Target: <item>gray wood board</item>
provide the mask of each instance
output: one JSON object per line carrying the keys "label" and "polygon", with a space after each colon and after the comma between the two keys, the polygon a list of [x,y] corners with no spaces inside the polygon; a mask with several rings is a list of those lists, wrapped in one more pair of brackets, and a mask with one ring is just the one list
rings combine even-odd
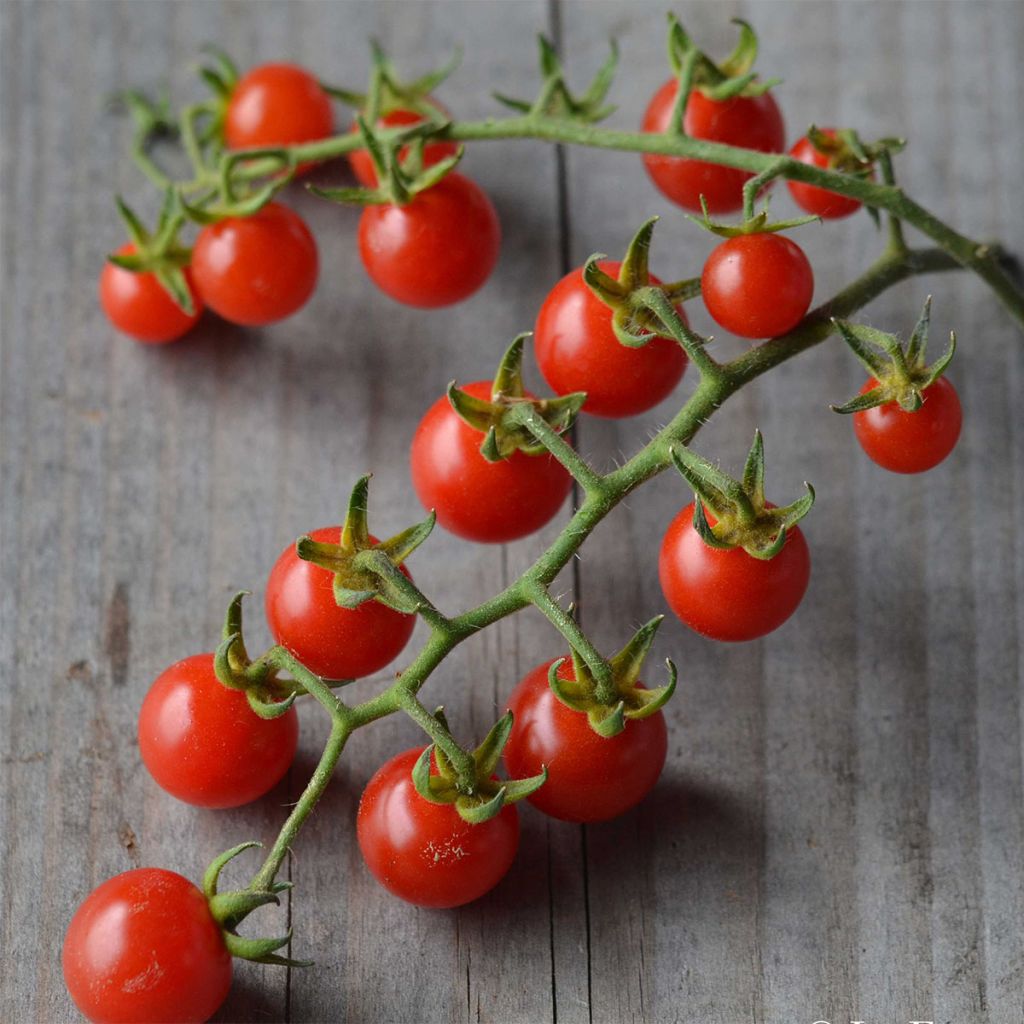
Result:
{"label": "gray wood board", "polygon": [[[104,111],[104,97],[129,83],[193,96],[189,65],[204,41],[221,44],[245,64],[287,56],[342,84],[358,84],[368,71],[364,39],[374,34],[411,71],[424,70],[464,43],[464,65],[439,95],[462,118],[492,113],[491,89],[527,96],[535,85],[533,35],[556,32],[578,86],[602,59],[611,34],[623,45],[613,124],[630,128],[665,73],[661,3],[17,3],[0,3],[3,254],[0,483],[0,1020],[76,1020],[61,980],[59,946],[73,907],[103,878],[148,863],[196,876],[216,853],[249,837],[269,841],[303,785],[327,733],[315,706],[303,708],[300,755],[286,782],[259,804],[232,812],[198,812],[163,795],[139,764],[136,713],[150,680],[175,659],[213,646],[231,592],[253,589],[247,631],[253,650],[270,641],[259,610],[266,570],[290,538],[337,519],[353,478],[370,468],[377,532],[397,529],[420,514],[408,481],[406,450],[419,416],[449,380],[486,378],[506,341],[530,325],[550,283],[592,251],[619,252],[642,219],[659,212],[652,264],[664,279],[695,274],[712,243],[653,190],[632,155],[570,151],[562,174],[553,148],[527,142],[473,145],[465,167],[494,197],[506,232],[498,271],[482,292],[460,307],[424,314],[394,305],[366,283],[353,243],[358,214],[288,193],[316,230],[323,283],[304,313],[270,330],[243,331],[207,318],[193,339],[156,351],[113,337],[94,299],[101,258],[121,240],[110,196],[117,190],[151,213],[154,198],[125,158],[128,124]],[[288,868],[296,889],[281,912],[262,915],[260,929],[295,927],[292,953],[319,961],[306,972],[242,965],[219,1020],[771,1022],[926,1020],[1010,1024],[1024,1017],[1024,813],[1021,729],[1024,438],[1018,404],[1024,378],[1022,339],[977,279],[953,275],[910,283],[880,298],[864,316],[875,325],[907,330],[931,290],[936,341],[955,326],[963,348],[952,371],[967,412],[963,439],[948,463],[922,478],[896,478],[869,464],[828,404],[854,392],[862,371],[834,340],[744,390],[701,432],[696,447],[736,470],[756,425],[766,433],[771,496],[784,500],[811,479],[820,499],[805,528],[815,559],[811,588],[799,614],[772,637],[745,646],[715,646],[667,619],[650,664],[672,655],[681,671],[665,776],[646,804],[617,822],[581,830],[522,810],[523,847],[508,879],[480,903],[447,913],[413,910],[383,893],[364,871],[351,828],[360,790],[379,762],[418,741],[417,729],[397,718],[357,734]],[[790,138],[812,121],[910,137],[900,175],[913,196],[968,233],[1024,247],[1024,213],[1015,186],[1019,159],[1024,7],[1018,3],[719,3],[680,4],[684,21],[713,54],[732,47],[731,16],[749,17],[762,31],[762,73],[779,76]],[[655,571],[659,534],[689,494],[666,474],[603,523],[560,590],[579,602],[585,627],[608,650],[663,606]],[[445,703],[460,736],[482,736],[520,674],[561,648],[544,620],[526,613],[485,632],[444,664],[424,696]],[[445,609],[470,606],[513,579],[558,529],[505,548],[473,548],[439,532],[411,563],[416,577]],[[863,269],[880,243],[867,217],[802,231],[822,298]],[[622,459],[676,407],[672,401],[636,422],[585,421],[577,440],[600,467]],[[385,683],[386,671],[357,686],[366,695]],[[712,332],[706,315],[691,303],[694,326]],[[789,215],[793,204],[777,189],[774,208]]]}

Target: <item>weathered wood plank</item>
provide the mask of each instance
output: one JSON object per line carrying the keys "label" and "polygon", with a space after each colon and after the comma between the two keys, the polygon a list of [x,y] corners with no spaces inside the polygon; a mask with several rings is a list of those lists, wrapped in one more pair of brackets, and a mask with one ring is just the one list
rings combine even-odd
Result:
{"label": "weathered wood plank", "polygon": [[[464,66],[440,96],[462,117],[489,113],[491,88],[527,95],[534,83],[532,34],[557,28],[577,84],[601,61],[610,34],[624,46],[614,123],[631,126],[664,73],[662,4],[523,3],[2,3],[0,314],[0,665],[0,1019],[73,1020],[56,955],[72,908],[100,880],[138,864],[161,864],[195,877],[213,854],[247,837],[269,839],[310,772],[326,732],[315,707],[303,708],[301,754],[286,783],[255,807],[214,815],[175,804],[141,771],[133,729],[148,682],[173,659],[211,647],[229,594],[249,586],[251,647],[270,641],[259,608],[267,567],[293,536],[337,519],[351,480],[369,468],[379,531],[394,530],[418,516],[404,457],[419,415],[449,380],[487,377],[504,342],[530,324],[567,247],[573,263],[595,250],[617,252],[643,217],[660,211],[653,265],[666,273],[692,273],[712,244],[656,195],[630,155],[570,153],[567,161],[568,239],[560,239],[556,157],[529,142],[473,146],[465,165],[495,197],[507,234],[496,278],[466,306],[426,315],[399,308],[366,285],[352,241],[358,215],[288,193],[318,233],[325,282],[305,314],[275,328],[249,333],[208,320],[194,339],[159,352],[112,337],[93,298],[101,256],[120,240],[109,196],[115,189],[152,211],[152,196],[121,159],[128,125],[102,112],[102,98],[127,83],[191,91],[188,64],[203,41],[218,41],[244,63],[289,55],[337,82],[357,83],[367,69],[363,39],[373,33],[413,72],[466,43]],[[953,372],[968,412],[963,442],[947,465],[923,479],[894,479],[863,460],[845,423],[822,409],[858,386],[861,371],[832,343],[744,391],[701,435],[696,446],[737,468],[756,424],[765,430],[773,496],[791,494],[810,476],[820,497],[806,529],[816,559],[811,591],[797,618],[762,643],[721,649],[666,621],[650,664],[671,653],[682,670],[666,776],[645,806],[618,822],[584,831],[523,810],[523,849],[509,879],[480,904],[449,914],[417,912],[384,895],[365,873],[351,830],[360,789],[379,762],[420,739],[412,725],[397,720],[359,734],[288,868],[297,891],[261,928],[295,927],[293,954],[319,960],[313,972],[244,966],[219,1020],[771,1021],[944,1019],[1001,1024],[1024,1015],[1024,798],[1021,741],[1024,432],[1016,404],[1024,384],[1024,346],[978,281],[950,277],[915,283],[877,302],[871,322],[908,328],[926,291],[934,290],[936,343],[954,325],[964,346]],[[713,53],[732,46],[732,14],[759,24],[765,73],[779,73],[791,135],[812,120],[912,136],[900,165],[912,194],[976,236],[1024,239],[1024,212],[1015,200],[1023,74],[1012,43],[1024,30],[1020,4],[685,3],[680,13]],[[586,628],[609,650],[662,605],[653,569],[660,530],[688,492],[666,476],[617,512],[585,548],[577,596]],[[521,674],[560,647],[540,617],[524,615],[488,631],[446,663],[424,697],[444,701],[460,736],[481,736]],[[411,568],[444,608],[465,606],[496,591],[526,565],[551,532],[506,549],[475,549],[438,533]],[[866,265],[878,242],[866,217],[803,232],[824,295]],[[640,423],[585,422],[579,441],[603,466],[621,458],[674,407],[670,402]]]}

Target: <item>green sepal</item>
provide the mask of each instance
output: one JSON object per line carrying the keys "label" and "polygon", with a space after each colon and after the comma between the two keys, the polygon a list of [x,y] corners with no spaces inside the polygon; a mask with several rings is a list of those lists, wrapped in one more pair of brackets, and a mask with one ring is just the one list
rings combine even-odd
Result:
{"label": "green sepal", "polygon": [[240,648],[243,652],[240,656],[239,647],[242,642],[242,636],[240,632],[225,637],[215,650],[213,662],[215,674],[222,685],[230,689],[241,690],[248,690],[249,683],[244,670],[248,663],[243,664],[241,659],[244,655],[244,647]]}
{"label": "green sepal", "polygon": [[308,534],[295,542],[298,557],[333,573],[333,592],[336,603],[341,607],[352,609],[374,599],[398,611],[411,614],[425,603],[425,599],[399,567],[430,534],[436,520],[434,512],[422,521],[381,542],[372,543],[367,520],[369,474],[357,480],[350,495],[346,517],[338,532],[338,542],[314,541]]}
{"label": "green sepal", "polygon": [[522,413],[516,411],[528,405],[557,433],[563,433],[571,427],[586,398],[585,393],[576,393],[545,399],[527,397],[522,382],[522,361],[525,342],[531,335],[527,332],[517,336],[504,353],[492,384],[490,399],[482,399],[463,391],[453,380],[448,386],[447,395],[454,411],[468,426],[484,435],[480,448],[481,454],[487,461],[494,462],[507,458],[517,451],[533,456],[543,454],[548,450],[520,420]]}
{"label": "green sepal", "polygon": [[[307,189],[314,195],[332,202],[349,205],[406,205],[417,195],[434,186],[458,164],[464,154],[464,147],[460,145],[454,154],[427,168],[423,167],[421,145],[447,127],[448,121],[425,120],[401,130],[372,128],[367,117],[358,115],[357,124],[363,143],[373,164],[377,180],[376,188],[350,187],[324,188],[308,185]],[[409,149],[404,161],[400,159],[401,150],[408,145]]]}
{"label": "green sepal", "polygon": [[289,944],[293,935],[290,928],[284,936],[265,939],[252,939],[240,936],[236,933],[227,930],[222,933],[226,948],[233,957],[257,963],[290,967],[309,967],[315,963],[310,960],[299,960],[278,955],[275,951]]}
{"label": "green sepal", "polygon": [[[631,239],[620,265],[618,279],[601,270],[599,263],[607,257],[603,253],[594,253],[585,262],[582,273],[585,284],[598,299],[612,310],[612,328],[618,341],[628,347],[642,347],[658,336],[678,339],[689,332],[675,308],[675,304],[700,293],[700,279],[682,281],[667,285],[652,283],[649,270],[649,250],[657,217],[652,217],[643,223]],[[659,292],[666,301],[659,307],[665,315],[660,317],[652,307]]]}
{"label": "green sepal", "polygon": [[191,260],[191,249],[179,243],[178,235],[185,220],[183,207],[175,190],[167,188],[155,232],[150,232],[137,215],[119,195],[114,198],[119,214],[135,252],[130,254],[111,253],[107,258],[110,263],[134,273],[151,273],[179,308],[191,316],[195,311],[194,299],[184,273]]}
{"label": "green sepal", "polygon": [[604,103],[618,67],[618,44],[612,39],[609,44],[609,54],[598,70],[585,92],[576,97],[565,82],[565,72],[554,45],[544,35],[538,35],[538,60],[541,78],[541,86],[537,96],[533,101],[522,100],[497,92],[492,93],[493,97],[505,106],[530,117],[575,121],[584,124],[593,124],[605,119],[617,109],[614,105]]}
{"label": "green sepal", "polygon": [[[689,75],[689,88],[697,88],[710,99],[721,101],[738,96],[753,97],[762,95],[781,81],[776,78],[758,82],[756,73],[752,70],[758,54],[758,38],[752,27],[745,21],[735,18],[731,21],[739,27],[739,39],[732,53],[718,65],[698,49],[675,15],[670,13],[668,17],[669,26],[667,38],[669,61],[674,74],[681,79]],[[685,102],[685,95],[680,99]]]}
{"label": "green sepal", "polygon": [[705,197],[701,194],[700,199],[703,214],[699,217],[688,214],[684,216],[708,232],[727,239],[754,234],[776,233],[814,222],[821,223],[821,217],[814,215],[808,215],[781,221],[770,221],[768,199],[760,212],[738,224],[729,224],[713,220],[710,215]]}
{"label": "green sepal", "polygon": [[208,901],[213,899],[217,894],[217,888],[221,872],[226,864],[247,850],[257,848],[262,848],[263,844],[257,841],[248,841],[235,846],[215,857],[204,873],[202,881],[202,889]]}
{"label": "green sepal", "polygon": [[610,702],[599,701],[596,680],[580,654],[574,650],[570,651],[573,670],[571,678],[563,678],[559,673],[566,660],[563,656],[548,666],[548,684],[557,700],[573,711],[587,715],[590,727],[600,736],[609,738],[623,731],[629,721],[648,717],[661,709],[674,693],[677,685],[677,672],[674,664],[666,659],[670,681],[663,687],[648,689],[639,685],[639,675],[656,633],[665,616],[658,615],[638,629],[623,648],[608,660],[607,664],[613,688],[613,696]]}
{"label": "green sepal", "polygon": [[395,68],[377,40],[371,40],[371,77],[368,91],[363,93],[320,82],[320,86],[326,93],[361,112],[372,121],[400,107],[428,115],[437,113],[436,109],[427,101],[430,93],[444,82],[458,67],[462,58],[462,47],[456,47],[451,58],[442,66],[409,82],[403,82],[399,79]]}
{"label": "green sepal", "polygon": [[835,319],[831,320],[843,340],[877,383],[875,387],[841,405],[830,407],[839,414],[852,414],[892,402],[896,403],[904,412],[913,413],[923,405],[923,392],[945,373],[956,351],[956,334],[951,331],[949,345],[941,357],[929,366],[926,359],[932,296],[928,296],[905,349],[901,346],[897,336],[865,325],[857,325]]}
{"label": "green sepal", "polygon": [[251,688],[246,691],[247,700],[250,707],[257,716],[265,720],[271,720],[284,716],[292,707],[298,695],[294,692],[290,693],[282,700],[268,700]]}
{"label": "green sepal", "polygon": [[[479,824],[496,816],[506,804],[521,800],[537,790],[547,778],[546,767],[539,775],[525,779],[507,780],[493,778],[513,725],[513,713],[507,712],[490,730],[484,740],[471,754],[473,769],[473,780],[461,780],[451,761],[438,744],[433,743],[423,750],[414,764],[411,775],[414,788],[421,797],[431,803],[452,805],[463,820],[470,824]],[[443,711],[440,707],[433,715],[450,735]],[[436,772],[431,772],[431,760],[436,764]]]}
{"label": "green sepal", "polygon": [[199,49],[213,59],[213,66],[207,65],[202,65],[197,69],[200,76],[213,92],[216,98],[226,102],[230,97],[240,77],[240,72],[237,65],[224,50],[211,44],[205,44]]}
{"label": "green sepal", "polygon": [[[774,558],[783,549],[787,533],[810,511],[815,499],[814,488],[805,482],[806,494],[784,507],[770,507],[765,498],[764,445],[760,431],[755,431],[754,441],[746,459],[742,481],[735,480],[688,448],[670,449],[670,457],[677,470],[695,492],[693,527],[704,543],[713,548],[723,550],[739,547],[753,557],[763,560]],[[707,517],[706,509],[710,510],[716,521],[713,527]]]}

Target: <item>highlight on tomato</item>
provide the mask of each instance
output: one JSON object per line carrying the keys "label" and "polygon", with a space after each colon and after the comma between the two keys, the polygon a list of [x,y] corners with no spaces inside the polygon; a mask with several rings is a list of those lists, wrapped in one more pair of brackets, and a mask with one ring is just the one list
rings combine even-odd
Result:
{"label": "highlight on tomato", "polygon": [[244,691],[224,686],[216,677],[213,654],[198,654],[173,664],[154,681],[142,704],[137,725],[140,756],[155,781],[170,794],[197,807],[226,808],[246,804],[268,793],[283,777],[293,761],[298,739],[298,719],[293,707],[274,719],[264,719],[252,711]]}
{"label": "highlight on tomato", "polygon": [[207,305],[226,320],[243,326],[261,326],[274,323],[293,315],[305,305],[315,289],[319,266],[316,242],[304,220],[290,208],[272,200],[249,216],[233,216],[205,226],[200,231],[193,249],[192,268],[196,287]]}
{"label": "highlight on tomato", "polygon": [[148,1021],[207,1022],[228,995],[233,974],[232,957],[203,892],[186,878],[169,870],[147,867],[120,873],[93,890],[75,912],[63,941],[62,961],[65,984],[77,1008],[89,1021],[105,1024],[109,1022]]}

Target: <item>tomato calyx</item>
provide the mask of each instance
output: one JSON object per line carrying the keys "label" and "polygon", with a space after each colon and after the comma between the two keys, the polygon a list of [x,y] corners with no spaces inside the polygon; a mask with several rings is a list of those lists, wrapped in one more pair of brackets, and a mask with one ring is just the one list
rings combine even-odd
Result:
{"label": "tomato calyx", "polygon": [[698,217],[686,214],[687,218],[705,230],[717,236],[728,239],[747,235],[775,233],[813,222],[821,223],[821,217],[816,215],[808,215],[781,221],[770,221],[767,199],[761,211],[748,217],[738,224],[730,224],[712,219],[703,194],[700,198],[702,210],[702,216]]}
{"label": "tomato calyx", "polygon": [[735,18],[731,21],[739,28],[739,38],[733,52],[718,65],[698,48],[675,15],[669,14],[668,50],[669,62],[681,85],[676,108],[678,116],[674,115],[670,123],[670,131],[682,132],[682,115],[690,89],[695,88],[712,100],[723,101],[739,97],[755,97],[763,95],[782,80],[774,78],[759,82],[753,69],[758,53],[758,38],[756,32],[745,20]]}
{"label": "tomato calyx", "polygon": [[538,38],[539,62],[541,86],[537,96],[533,101],[520,100],[498,92],[491,93],[498,102],[529,117],[558,119],[593,124],[605,119],[618,108],[614,105],[604,103],[614,77],[618,62],[618,46],[614,40],[610,40],[610,53],[595,75],[587,89],[578,96],[571,91],[566,83],[564,70],[553,43],[541,34]]}
{"label": "tomato calyx", "polygon": [[656,292],[661,294],[670,307],[700,294],[700,278],[689,279],[667,284],[653,284],[649,270],[649,253],[654,227],[659,218],[652,217],[641,226],[631,240],[621,262],[618,277],[614,278],[599,267],[600,261],[607,259],[606,254],[596,253],[588,258],[583,269],[583,278],[589,289],[601,302],[612,310],[612,327],[615,337],[622,345],[633,348],[642,347],[657,337],[676,338],[676,333],[668,328],[654,311],[651,303],[657,301]]}
{"label": "tomato calyx", "polygon": [[185,275],[185,269],[191,263],[192,249],[180,243],[178,236],[185,222],[183,207],[176,190],[167,188],[155,231],[150,233],[137,215],[120,196],[115,197],[117,208],[134,249],[132,253],[116,253],[108,255],[107,260],[116,266],[134,273],[151,273],[180,309],[191,317],[196,311],[191,289]]}
{"label": "tomato calyx", "polygon": [[485,435],[480,450],[482,456],[489,462],[497,462],[507,458],[517,451],[533,456],[546,453],[548,449],[525,424],[525,412],[535,414],[560,435],[572,425],[586,398],[585,393],[577,392],[545,399],[538,399],[526,394],[522,378],[522,361],[525,342],[532,335],[527,332],[517,336],[503,355],[493,382],[490,400],[478,398],[459,388],[454,381],[449,384],[447,394],[454,411],[467,425]]}
{"label": "tomato calyx", "polygon": [[[433,743],[424,749],[413,767],[412,780],[418,795],[432,803],[453,805],[461,818],[469,824],[480,824],[495,817],[505,805],[526,798],[542,786],[547,778],[547,770],[544,766],[540,773],[529,778],[512,780],[495,778],[495,774],[513,725],[513,715],[508,711],[490,730],[484,740],[470,755],[471,769],[461,774],[438,743]],[[433,716],[450,739],[442,708],[438,708]],[[437,771],[430,771],[433,763]]]}
{"label": "tomato calyx", "polygon": [[660,614],[641,627],[621,650],[607,661],[613,693],[609,702],[599,699],[597,681],[581,655],[570,647],[574,678],[564,679],[558,673],[565,661],[564,657],[552,662],[548,669],[548,683],[555,697],[569,709],[587,715],[589,727],[600,736],[609,739],[625,730],[627,721],[647,718],[661,709],[676,691],[677,669],[671,659],[665,659],[670,681],[664,686],[650,690],[638,685],[641,668],[664,616]]}
{"label": "tomato calyx", "polygon": [[[726,550],[739,547],[754,558],[765,560],[775,557],[785,546],[787,532],[809,512],[815,500],[814,488],[806,481],[807,494],[788,505],[776,508],[766,501],[764,486],[764,447],[761,433],[758,429],[745,463],[742,481],[736,481],[688,448],[673,448],[670,452],[674,466],[695,492],[693,527],[709,547]],[[709,522],[708,511],[714,517],[714,523]]]}
{"label": "tomato calyx", "polygon": [[368,90],[362,93],[321,82],[321,87],[327,94],[353,108],[371,123],[396,110],[410,110],[423,115],[424,119],[440,124],[445,121],[430,95],[458,68],[462,58],[462,48],[456,48],[451,58],[443,65],[413,80],[405,82],[400,79],[396,68],[377,40],[371,39],[371,70]]}
{"label": "tomato calyx", "polygon": [[409,614],[417,613],[427,601],[400,567],[413,551],[423,543],[432,531],[436,517],[433,512],[424,520],[404,530],[387,540],[378,542],[369,534],[367,518],[369,474],[357,481],[351,493],[346,517],[337,543],[314,541],[308,534],[298,539],[295,550],[299,557],[333,573],[333,590],[336,603],[341,607],[351,609],[374,599],[397,611]]}
{"label": "tomato calyx", "polygon": [[294,887],[291,882],[272,882],[268,889],[250,888],[225,892],[218,892],[220,874],[226,864],[247,850],[262,847],[262,843],[251,841],[234,847],[218,855],[210,864],[204,874],[202,886],[211,914],[220,927],[226,947],[232,956],[257,963],[296,967],[311,966],[313,962],[282,956],[277,951],[288,944],[293,936],[290,928],[284,936],[264,938],[251,938],[239,935],[236,929],[250,913],[262,906],[280,904],[279,894]]}
{"label": "tomato calyx", "polygon": [[956,351],[956,334],[951,330],[949,344],[943,355],[929,366],[925,357],[930,323],[931,296],[928,296],[906,348],[901,345],[897,336],[866,326],[833,319],[833,323],[848,346],[876,382],[875,386],[840,406],[832,406],[833,412],[852,415],[893,401],[905,412],[913,413],[922,407],[923,392],[944,374]]}

